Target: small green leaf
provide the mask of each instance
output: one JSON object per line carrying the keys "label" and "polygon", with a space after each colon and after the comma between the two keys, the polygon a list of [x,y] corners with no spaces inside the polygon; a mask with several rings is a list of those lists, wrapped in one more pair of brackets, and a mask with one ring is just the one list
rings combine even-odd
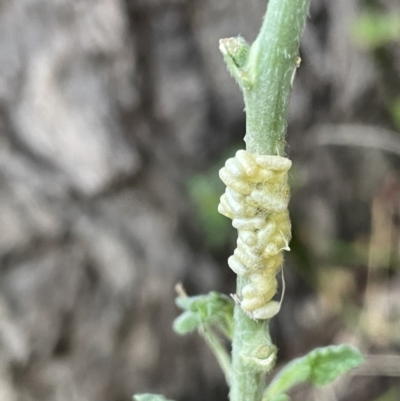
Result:
{"label": "small green leaf", "polygon": [[184,312],[175,319],[173,323],[173,328],[176,333],[183,335],[191,332],[195,330],[201,323],[201,321],[195,313],[189,311],[185,311],[187,312]]}
{"label": "small green leaf", "polygon": [[192,297],[186,296],[178,296],[175,300],[176,305],[181,309],[185,311],[189,311],[192,310],[194,304],[202,297],[205,297],[201,295],[199,296],[190,296]]}
{"label": "small green leaf", "polygon": [[221,39],[219,43],[220,43],[219,48],[223,56],[229,70],[231,74],[236,80],[241,87],[245,89],[249,89],[254,85],[250,78],[248,74],[244,69],[247,61],[250,48],[244,38],[240,36],[236,37]]}
{"label": "small green leaf", "polygon": [[346,373],[352,368],[359,366],[363,361],[363,356],[358,350],[348,345],[340,345],[338,346],[330,346],[314,350],[305,356],[294,360],[289,363],[281,370],[270,384],[265,393],[264,400],[276,400],[278,395],[284,394],[290,389],[297,384],[308,381],[317,386],[321,386],[333,381],[342,374]]}
{"label": "small green leaf", "polygon": [[333,381],[338,377],[351,369],[360,365],[364,359],[361,353],[353,347],[346,345],[339,346],[334,346],[316,349],[307,356],[312,367],[310,381],[317,386],[322,386]]}
{"label": "small green leaf", "polygon": [[173,401],[166,398],[162,395],[154,394],[138,394],[133,397],[133,400],[138,401]]}
{"label": "small green leaf", "polygon": [[174,321],[174,329],[180,334],[185,334],[188,332],[192,331],[200,325],[213,325],[217,327],[229,338],[231,338],[233,313],[234,304],[231,298],[225,295],[213,291],[208,294],[190,297],[182,296],[176,298],[176,305],[187,312],[185,312]]}
{"label": "small green leaf", "polygon": [[233,37],[220,40],[220,50],[225,58],[227,63],[233,62],[235,67],[242,68],[246,64],[249,50],[249,45],[246,41],[241,35],[237,37]]}

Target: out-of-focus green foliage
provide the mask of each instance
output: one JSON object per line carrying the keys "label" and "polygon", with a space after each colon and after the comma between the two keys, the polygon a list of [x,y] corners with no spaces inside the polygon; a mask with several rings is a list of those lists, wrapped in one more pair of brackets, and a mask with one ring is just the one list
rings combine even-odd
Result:
{"label": "out-of-focus green foliage", "polygon": [[398,97],[392,102],[391,107],[391,114],[395,124],[396,124],[397,129],[400,130],[400,97]]}
{"label": "out-of-focus green foliage", "polygon": [[393,387],[382,394],[377,398],[373,401],[398,401],[400,398],[400,392],[399,388],[395,387]]}
{"label": "out-of-focus green foliage", "polygon": [[400,13],[395,13],[387,14],[379,12],[367,11],[362,12],[354,26],[353,35],[356,41],[362,46],[373,49],[378,47],[400,39]]}
{"label": "out-of-focus green foliage", "polygon": [[219,178],[217,168],[214,168],[209,171],[201,175],[194,176],[189,180],[188,185],[189,193],[197,209],[199,221],[205,233],[205,239],[208,246],[213,249],[221,248],[227,241],[230,237],[234,235],[235,231],[231,226],[230,220],[218,213],[217,209],[220,197],[224,191],[224,185]]}

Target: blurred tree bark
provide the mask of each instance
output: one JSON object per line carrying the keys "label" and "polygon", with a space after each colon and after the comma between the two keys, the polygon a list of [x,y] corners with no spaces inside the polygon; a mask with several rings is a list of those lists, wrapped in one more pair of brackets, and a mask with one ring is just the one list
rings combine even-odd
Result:
{"label": "blurred tree bark", "polygon": [[[4,0],[0,2],[0,289],[0,399],[10,401],[128,401],[134,392],[157,391],[182,400],[224,399],[226,392],[222,376],[208,351],[195,337],[181,338],[172,333],[171,324],[176,312],[173,301],[175,283],[183,279],[191,291],[231,290],[226,266],[220,266],[206,247],[185,187],[189,176],[210,166],[228,146],[238,143],[244,135],[244,115],[240,92],[231,79],[218,52],[218,39],[239,33],[253,41],[266,6],[263,1],[214,0]],[[373,62],[341,32],[348,30],[357,12],[357,0],[312,0],[311,17],[302,48],[303,68],[299,71],[291,107],[289,137],[290,153],[312,171],[314,182],[327,184],[332,197],[322,200],[318,185],[311,200],[306,201],[300,191],[295,207],[315,218],[316,204],[322,215],[333,208],[339,196],[335,183],[351,180],[337,171],[334,153],[312,153],[313,124],[356,120],[368,113],[370,121],[379,122],[384,112],[377,106],[380,98],[364,100],[366,93],[376,93]],[[324,238],[330,238],[339,230],[333,218],[321,226]]]}

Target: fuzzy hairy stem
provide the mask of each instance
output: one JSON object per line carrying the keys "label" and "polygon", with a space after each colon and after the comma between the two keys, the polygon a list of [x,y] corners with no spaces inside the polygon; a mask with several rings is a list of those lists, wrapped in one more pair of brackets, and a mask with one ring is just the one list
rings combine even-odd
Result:
{"label": "fuzzy hairy stem", "polygon": [[299,53],[300,38],[304,28],[310,0],[270,0],[265,18],[259,35],[251,47],[245,69],[251,77],[254,86],[250,89],[243,89],[246,111],[246,134],[245,138],[247,150],[253,153],[264,154],[284,154],[287,110],[291,88],[292,77],[297,67],[297,60]]}
{"label": "fuzzy hairy stem", "polygon": [[[270,0],[260,33],[251,47],[240,37],[220,40],[220,49],[231,73],[240,85],[244,96],[246,115],[246,134],[245,139],[247,151],[258,154],[284,154],[286,127],[286,118],[292,79],[297,66],[300,38],[304,28],[310,0]],[[271,342],[268,329],[268,320],[256,321],[249,318],[242,310],[240,306],[236,305],[234,315],[234,332],[232,348],[232,382],[230,392],[230,401],[260,401],[265,387],[265,376],[273,367],[277,350]],[[237,294],[240,298],[246,279],[237,277]]]}

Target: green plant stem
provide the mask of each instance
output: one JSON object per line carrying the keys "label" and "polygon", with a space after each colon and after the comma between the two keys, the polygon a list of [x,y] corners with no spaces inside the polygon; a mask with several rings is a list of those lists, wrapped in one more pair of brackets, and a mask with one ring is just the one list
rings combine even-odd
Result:
{"label": "green plant stem", "polygon": [[[296,70],[300,39],[304,27],[310,0],[270,0],[264,21],[258,37],[249,49],[242,39],[234,46],[226,40],[221,40],[221,50],[232,74],[237,80],[243,91],[246,111],[246,147],[250,152],[260,154],[284,154],[287,110],[293,74]],[[266,373],[274,366],[276,350],[271,342],[268,330],[268,321],[254,321],[244,314],[240,306],[236,305],[234,313],[234,331],[232,347],[232,383],[230,393],[230,401],[260,401],[264,390]],[[241,298],[242,289],[246,282],[245,278],[237,277],[237,295]],[[247,61],[243,64],[242,57],[248,50]]]}
{"label": "green plant stem", "polygon": [[253,79],[253,86],[250,90],[243,89],[246,112],[246,134],[245,138],[247,150],[253,153],[266,154],[284,154],[285,138],[287,124],[286,120],[292,77],[296,69],[300,40],[305,24],[310,0],[270,0],[264,21],[258,37],[251,47],[246,67]]}
{"label": "green plant stem", "polygon": [[[234,333],[232,345],[232,361],[230,397],[230,401],[260,401],[265,388],[265,369],[258,365],[259,362],[265,361],[270,364],[269,369],[272,368],[275,358],[275,348],[272,344],[270,339],[268,327],[268,321],[264,320],[258,321],[253,320],[246,316],[240,306],[236,305],[234,312]],[[243,278],[238,277],[237,282],[237,291],[239,292],[243,286]]]}
{"label": "green plant stem", "polygon": [[224,374],[227,384],[231,386],[231,362],[230,357],[226,350],[226,349],[219,339],[217,335],[214,334],[211,328],[207,327],[203,327],[201,334],[210,348],[217,360]]}

